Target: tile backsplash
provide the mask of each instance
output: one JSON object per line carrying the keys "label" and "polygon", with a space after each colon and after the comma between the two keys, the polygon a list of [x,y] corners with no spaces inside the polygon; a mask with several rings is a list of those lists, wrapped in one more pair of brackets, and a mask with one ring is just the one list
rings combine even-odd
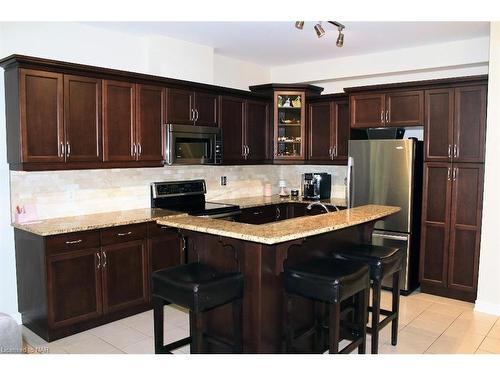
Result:
{"label": "tile backsplash", "polygon": [[[38,219],[43,219],[148,207],[150,206],[149,184],[155,181],[205,179],[207,184],[207,199],[212,200],[262,195],[265,183],[271,183],[275,195],[278,191],[278,180],[282,178],[286,181],[289,188],[300,188],[300,174],[306,172],[326,172],[332,174],[332,195],[336,197],[344,197],[345,191],[344,181],[346,168],[342,166],[332,166],[260,165],[258,166],[173,166],[158,168],[114,169],[57,171],[41,172],[22,172],[12,171],[10,175],[12,220],[14,220],[15,207],[19,205],[35,211]],[[227,176],[227,186],[220,186],[220,176]]]}

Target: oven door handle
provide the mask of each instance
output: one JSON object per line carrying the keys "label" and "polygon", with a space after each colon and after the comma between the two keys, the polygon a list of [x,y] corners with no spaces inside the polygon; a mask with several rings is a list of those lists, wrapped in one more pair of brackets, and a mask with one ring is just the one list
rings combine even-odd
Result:
{"label": "oven door handle", "polygon": [[236,210],[238,211],[233,211],[224,213],[216,214],[212,214],[200,215],[197,217],[208,218],[212,218],[214,219],[227,217],[234,216],[241,214],[241,210]]}

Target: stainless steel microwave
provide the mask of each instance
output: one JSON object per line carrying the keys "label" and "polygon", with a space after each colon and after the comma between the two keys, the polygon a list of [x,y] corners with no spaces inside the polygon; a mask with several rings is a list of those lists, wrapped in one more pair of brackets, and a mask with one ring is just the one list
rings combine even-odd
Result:
{"label": "stainless steel microwave", "polygon": [[222,157],[223,153],[222,144],[222,133],[220,128],[191,125],[165,124],[163,130],[164,158],[166,164],[170,165],[175,164],[206,164],[213,165],[222,163]]}

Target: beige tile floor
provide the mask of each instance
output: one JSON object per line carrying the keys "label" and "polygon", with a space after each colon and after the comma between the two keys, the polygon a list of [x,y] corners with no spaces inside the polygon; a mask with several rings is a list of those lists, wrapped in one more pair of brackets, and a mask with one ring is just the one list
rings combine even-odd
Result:
{"label": "beige tile floor", "polygon": [[[500,354],[500,317],[474,312],[472,304],[417,292],[400,300],[400,317],[398,346],[390,346],[390,329],[388,325],[381,333],[379,352],[385,354]],[[41,352],[57,354],[75,353],[104,354],[121,354],[125,353],[138,354],[154,353],[152,310],[49,343],[48,343],[23,326],[23,336],[26,344]],[[165,342],[171,342],[187,336],[189,328],[188,314],[185,310],[171,306],[165,306],[165,321],[169,323],[165,330]],[[384,291],[382,299],[382,307],[390,308],[391,295]],[[176,353],[183,354],[189,353],[189,345],[176,350]],[[367,349],[370,350],[369,335]]]}

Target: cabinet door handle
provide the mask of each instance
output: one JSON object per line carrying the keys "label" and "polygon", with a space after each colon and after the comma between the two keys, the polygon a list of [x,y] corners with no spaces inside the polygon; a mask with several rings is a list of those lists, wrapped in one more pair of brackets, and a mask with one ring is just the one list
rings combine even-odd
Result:
{"label": "cabinet door handle", "polygon": [[453,171],[453,181],[455,181],[457,177],[457,168],[454,168]]}
{"label": "cabinet door handle", "polygon": [[333,149],[331,146],[328,151],[328,154],[331,159],[332,157]]}
{"label": "cabinet door handle", "polygon": [[333,158],[338,156],[337,153],[337,147],[335,144],[333,147],[332,158],[333,161]]}
{"label": "cabinet door handle", "polygon": [[246,149],[245,145],[242,145],[242,155],[246,160]]}
{"label": "cabinet door handle", "polygon": [[281,215],[280,208],[278,207],[276,207],[276,219],[280,219]]}
{"label": "cabinet door handle", "polygon": [[198,121],[199,117],[199,113],[197,109],[195,109],[195,115],[196,113],[195,121]]}
{"label": "cabinet door handle", "polygon": [[77,244],[82,242],[82,239],[78,239],[80,240],[68,241],[64,242],[67,244]]}
{"label": "cabinet door handle", "polygon": [[65,147],[63,142],[60,142],[60,144],[58,150],[58,156],[60,157],[64,157],[65,153]]}
{"label": "cabinet door handle", "polygon": [[194,121],[195,120],[194,115],[194,109],[190,109],[190,121]]}
{"label": "cabinet door handle", "polygon": [[451,179],[451,168],[447,168],[447,180],[450,181]]}
{"label": "cabinet door handle", "polygon": [[451,158],[452,154],[452,146],[450,143],[448,146],[448,158]]}
{"label": "cabinet door handle", "polygon": [[384,112],[385,111],[381,110],[380,119],[381,124],[385,123],[384,122]]}
{"label": "cabinet door handle", "polygon": [[142,146],[139,142],[137,145],[138,149],[138,156],[141,156],[142,154]]}
{"label": "cabinet door handle", "polygon": [[131,156],[135,156],[135,143],[134,143],[132,144],[131,145]]}
{"label": "cabinet door handle", "polygon": [[247,153],[247,157],[250,153],[250,149],[248,145],[246,145]]}
{"label": "cabinet door handle", "polygon": [[454,144],[453,151],[453,157],[455,157],[455,159],[458,155],[458,149],[457,144]]}
{"label": "cabinet door handle", "polygon": [[107,264],[107,256],[105,251],[102,251],[103,257],[103,262],[102,267],[105,268]]}
{"label": "cabinet door handle", "polygon": [[120,236],[126,236],[132,234],[132,231],[127,231],[129,232],[119,233],[116,235]]}
{"label": "cabinet door handle", "polygon": [[66,145],[66,156],[69,157],[71,153],[71,147],[69,142],[67,140]]}
{"label": "cabinet door handle", "polygon": [[101,257],[99,253],[96,253],[97,259],[98,260],[97,265],[97,269],[100,269],[101,265]]}
{"label": "cabinet door handle", "polygon": [[386,114],[385,119],[386,124],[388,124],[390,121],[389,110],[386,110]]}

